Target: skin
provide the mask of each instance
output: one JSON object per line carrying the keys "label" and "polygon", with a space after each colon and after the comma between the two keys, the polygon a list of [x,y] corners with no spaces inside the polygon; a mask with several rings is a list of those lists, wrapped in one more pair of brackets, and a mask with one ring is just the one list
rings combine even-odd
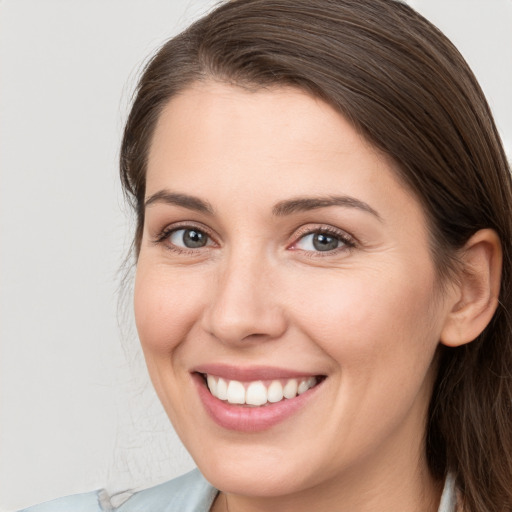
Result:
{"label": "skin", "polygon": [[[165,191],[193,196],[210,203],[214,214],[155,200],[147,208],[135,286],[136,323],[152,382],[175,429],[207,479],[222,491],[212,510],[249,511],[437,511],[442,486],[429,476],[424,453],[425,419],[435,373],[434,354],[460,293],[449,285],[441,292],[431,255],[425,216],[416,197],[398,181],[392,162],[367,143],[342,116],[320,100],[292,88],[252,91],[212,81],[192,86],[170,101],[158,121],[148,160],[146,197]],[[192,367],[209,363],[274,366],[328,376],[306,407],[269,430],[249,434],[227,430],[214,423],[204,409],[190,374]],[[328,197],[348,196],[368,205],[374,213],[358,207],[337,205],[275,216],[272,210],[279,202],[300,197]],[[353,242],[331,251],[315,251],[306,233],[332,228]],[[162,230],[191,226],[210,235],[208,245],[195,249],[180,248],[180,232],[162,239]]]}

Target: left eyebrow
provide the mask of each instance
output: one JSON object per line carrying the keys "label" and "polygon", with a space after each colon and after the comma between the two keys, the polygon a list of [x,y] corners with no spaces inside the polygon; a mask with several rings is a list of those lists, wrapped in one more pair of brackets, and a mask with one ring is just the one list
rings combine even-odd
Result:
{"label": "left eyebrow", "polygon": [[378,212],[365,202],[349,196],[328,196],[324,197],[300,197],[278,202],[272,209],[273,216],[285,216],[293,213],[334,206],[338,206],[358,209],[371,214],[381,221],[382,219]]}
{"label": "left eyebrow", "polygon": [[144,204],[145,208],[157,203],[161,203],[165,204],[178,206],[210,215],[215,214],[211,204],[197,197],[185,194],[172,192],[165,189],[155,193],[146,199]]}

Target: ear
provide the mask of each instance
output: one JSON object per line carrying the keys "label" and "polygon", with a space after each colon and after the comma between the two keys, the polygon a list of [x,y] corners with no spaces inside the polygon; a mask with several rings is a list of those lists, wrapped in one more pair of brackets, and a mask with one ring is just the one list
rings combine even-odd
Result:
{"label": "ear", "polygon": [[497,308],[500,288],[502,263],[502,250],[499,238],[495,231],[490,229],[483,229],[474,234],[461,250],[459,259],[461,265],[454,284],[456,290],[455,299],[447,317],[441,333],[441,343],[451,347],[459,346],[473,341],[485,328],[491,320]]}

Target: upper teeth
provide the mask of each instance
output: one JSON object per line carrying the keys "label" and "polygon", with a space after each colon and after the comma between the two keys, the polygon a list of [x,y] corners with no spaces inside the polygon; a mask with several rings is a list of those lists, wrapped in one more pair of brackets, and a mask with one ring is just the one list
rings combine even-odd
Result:
{"label": "upper teeth", "polygon": [[281,401],[284,398],[290,399],[305,392],[316,384],[317,381],[315,377],[310,377],[299,379],[277,380],[269,381],[267,384],[262,381],[244,382],[233,380],[226,380],[222,378],[211,375],[207,375],[207,381],[208,387],[212,395],[221,400],[226,400],[232,404],[246,404],[256,406],[261,406],[268,402],[273,403]]}

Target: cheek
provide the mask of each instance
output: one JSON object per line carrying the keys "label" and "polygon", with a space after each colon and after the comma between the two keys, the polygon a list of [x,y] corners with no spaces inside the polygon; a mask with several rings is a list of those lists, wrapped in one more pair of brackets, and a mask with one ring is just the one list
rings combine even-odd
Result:
{"label": "cheek", "polygon": [[356,272],[336,275],[337,279],[325,279],[320,287],[317,282],[302,281],[302,285],[308,290],[308,301],[300,304],[295,316],[301,323],[303,329],[344,369],[365,367],[369,369],[392,364],[398,367],[410,367],[410,362],[420,359],[426,366],[438,342],[441,314],[432,311],[433,297],[433,276],[423,268],[418,274],[412,268],[399,271],[395,268],[366,269],[364,273]]}
{"label": "cheek", "polygon": [[185,279],[182,272],[173,271],[164,265],[162,266],[139,258],[134,289],[134,307],[136,324],[148,371],[155,390],[178,434],[183,438],[182,420],[189,417],[187,410],[187,403],[182,401],[183,378],[188,376],[188,372],[184,372],[181,355],[184,342],[190,335],[190,331],[198,316],[205,290],[201,288],[201,280]]}
{"label": "cheek", "polygon": [[203,290],[190,279],[184,281],[180,275],[174,275],[167,271],[158,270],[156,266],[147,266],[139,261],[136,276],[134,294],[134,307],[137,330],[145,354],[166,357],[183,341],[197,317],[201,308]]}
{"label": "cheek", "polygon": [[332,422],[322,426],[323,431],[334,439],[341,435],[345,442],[339,446],[339,456],[345,450],[370,450],[384,438],[401,429],[400,425],[409,425],[409,431],[415,433],[423,429],[423,420],[430,397],[433,373],[431,365],[438,342],[439,328],[432,310],[431,282],[423,277],[407,279],[408,273],[386,273],[387,278],[382,279],[382,274],[366,272],[364,276],[329,281],[321,288],[310,288],[307,304],[295,311],[295,318],[300,319],[302,329],[336,365],[337,369],[332,372],[334,395],[331,411]]}

